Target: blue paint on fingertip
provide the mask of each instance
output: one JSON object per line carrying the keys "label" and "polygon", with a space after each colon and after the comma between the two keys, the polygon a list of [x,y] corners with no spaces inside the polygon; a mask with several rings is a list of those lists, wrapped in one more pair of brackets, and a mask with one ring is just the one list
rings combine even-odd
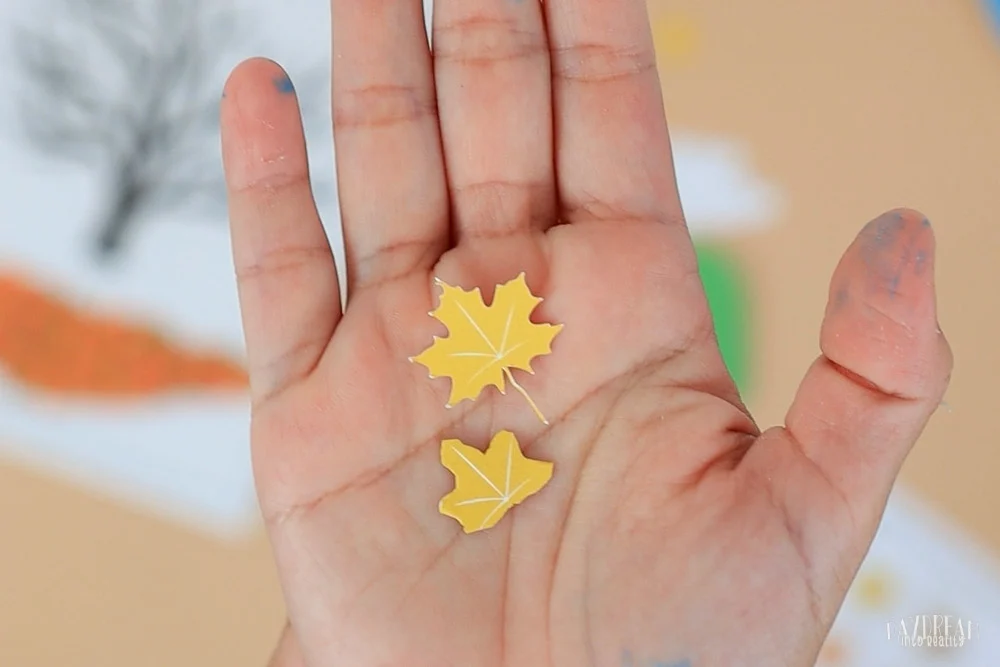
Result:
{"label": "blue paint on fingertip", "polygon": [[277,76],[273,81],[276,89],[283,94],[294,94],[295,90],[294,86],[290,78],[286,75]]}

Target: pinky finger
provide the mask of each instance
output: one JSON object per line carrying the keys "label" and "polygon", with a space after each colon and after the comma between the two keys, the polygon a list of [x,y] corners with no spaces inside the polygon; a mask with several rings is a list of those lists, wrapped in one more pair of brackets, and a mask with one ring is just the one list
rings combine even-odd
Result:
{"label": "pinky finger", "polygon": [[332,253],[312,196],[304,136],[298,103],[289,78],[279,66],[267,60],[253,58],[237,67],[228,79],[222,104],[222,145],[229,204],[231,235],[253,400],[256,406],[311,373],[332,337],[341,312],[338,281]]}

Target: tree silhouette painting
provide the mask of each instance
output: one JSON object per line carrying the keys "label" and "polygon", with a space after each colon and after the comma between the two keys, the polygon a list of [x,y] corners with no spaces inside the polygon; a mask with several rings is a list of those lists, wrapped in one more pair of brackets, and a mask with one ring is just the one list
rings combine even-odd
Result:
{"label": "tree silhouette painting", "polygon": [[98,172],[102,179],[102,208],[95,223],[95,252],[104,260],[120,252],[127,237],[146,214],[199,204],[221,205],[225,195],[218,141],[218,108],[223,79],[232,62],[237,13],[218,0],[55,0],[38,15],[44,22],[22,27],[15,36],[16,55],[27,86],[20,101],[23,134],[34,147],[57,158],[75,160]]}

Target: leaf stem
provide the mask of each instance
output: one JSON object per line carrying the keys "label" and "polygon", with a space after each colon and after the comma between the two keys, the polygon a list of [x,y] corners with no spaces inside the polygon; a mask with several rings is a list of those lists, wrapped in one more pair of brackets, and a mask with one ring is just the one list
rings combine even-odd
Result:
{"label": "leaf stem", "polygon": [[513,387],[522,394],[542,423],[549,426],[549,423],[526,391],[514,378],[509,368],[504,366],[504,372],[507,378]]}

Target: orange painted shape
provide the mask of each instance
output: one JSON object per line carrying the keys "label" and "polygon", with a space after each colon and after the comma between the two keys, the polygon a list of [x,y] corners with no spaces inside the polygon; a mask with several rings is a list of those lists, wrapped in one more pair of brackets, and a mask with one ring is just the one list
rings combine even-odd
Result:
{"label": "orange painted shape", "polygon": [[242,391],[247,387],[246,373],[239,363],[223,356],[185,349],[148,327],[116,318],[87,312],[72,305],[54,294],[35,287],[22,277],[0,273],[0,367],[17,381],[35,390],[51,393],[93,397],[141,397],[169,391],[207,389]]}

